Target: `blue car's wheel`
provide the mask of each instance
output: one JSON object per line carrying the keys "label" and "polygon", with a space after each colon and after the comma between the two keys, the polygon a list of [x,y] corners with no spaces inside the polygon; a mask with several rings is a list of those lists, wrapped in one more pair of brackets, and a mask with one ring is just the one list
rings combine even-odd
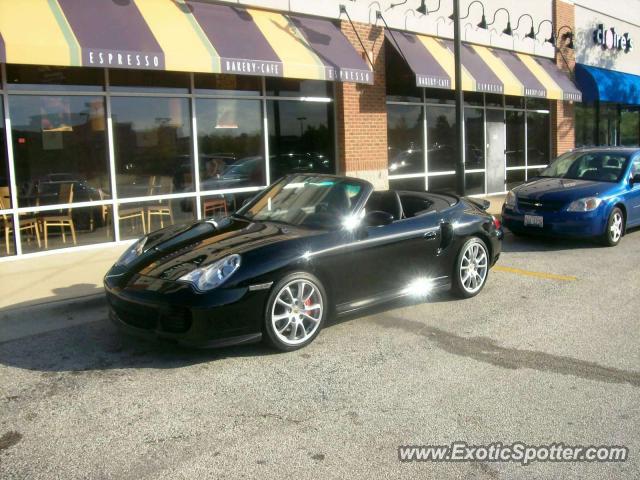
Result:
{"label": "blue car's wheel", "polygon": [[624,232],[624,215],[620,209],[621,208],[616,207],[612,211],[609,217],[605,231],[602,237],[602,243],[606,246],[616,246],[620,241]]}

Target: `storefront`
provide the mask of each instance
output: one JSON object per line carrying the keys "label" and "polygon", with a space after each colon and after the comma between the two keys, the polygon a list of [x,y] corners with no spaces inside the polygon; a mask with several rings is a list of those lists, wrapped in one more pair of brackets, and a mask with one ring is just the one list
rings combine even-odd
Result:
{"label": "storefront", "polygon": [[610,12],[611,6],[604,2],[592,2],[582,5],[575,5],[576,38],[575,45],[576,64],[575,68],[576,80],[583,94],[583,102],[577,105],[575,125],[577,146],[603,145],[640,146],[640,52],[634,43],[640,39],[640,26],[632,20],[626,21]]}

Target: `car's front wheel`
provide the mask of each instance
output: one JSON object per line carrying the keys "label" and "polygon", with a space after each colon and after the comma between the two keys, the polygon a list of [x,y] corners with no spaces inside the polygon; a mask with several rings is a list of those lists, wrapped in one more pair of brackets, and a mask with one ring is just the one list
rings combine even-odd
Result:
{"label": "car's front wheel", "polygon": [[601,240],[605,246],[617,246],[623,236],[624,228],[624,216],[620,208],[615,207],[612,211],[609,217],[606,228]]}
{"label": "car's front wheel", "polygon": [[475,296],[481,291],[485,284],[488,276],[489,268],[489,257],[488,250],[484,242],[479,237],[473,237],[466,241],[459,252],[454,269],[453,292],[458,296],[462,298],[469,298]]}
{"label": "car's front wheel", "polygon": [[314,276],[305,272],[299,272],[288,275],[279,281],[273,288],[268,301],[265,316],[265,327],[266,339],[271,345],[282,351],[291,351],[304,347],[313,341],[321,329],[327,314],[327,295],[321,282]]}

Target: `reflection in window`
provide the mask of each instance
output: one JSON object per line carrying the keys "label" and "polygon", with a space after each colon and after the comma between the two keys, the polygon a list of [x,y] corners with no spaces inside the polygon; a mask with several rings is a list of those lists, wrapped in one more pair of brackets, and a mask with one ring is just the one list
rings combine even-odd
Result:
{"label": "reflection in window", "polygon": [[115,91],[138,91],[148,93],[189,93],[189,74],[181,72],[142,70],[113,69],[109,71],[109,82],[110,90]]}
{"label": "reflection in window", "polygon": [[636,108],[622,108],[620,114],[620,144],[624,146],[636,146],[640,144],[640,109]]}
{"label": "reflection in window", "polygon": [[525,182],[525,174],[526,170],[522,169],[517,170],[508,170],[506,173],[506,190],[510,190],[521,184]]}
{"label": "reflection in window", "polygon": [[27,253],[108,242],[114,240],[112,207],[108,205],[77,208],[70,208],[48,211],[41,211],[35,214],[29,213],[20,215],[20,231],[22,251]]}
{"label": "reflection in window", "polygon": [[285,175],[292,173],[323,173],[330,174],[335,173],[334,148],[334,135],[332,103],[325,103],[286,101],[268,101],[267,106],[269,121],[269,142],[270,154],[269,163],[271,183]]}
{"label": "reflection in window", "polygon": [[393,179],[389,179],[389,188],[397,190],[418,191],[424,192],[426,189],[425,179],[424,175],[419,177],[411,178]]}
{"label": "reflection in window", "polygon": [[[34,96],[12,95],[9,102],[12,120],[12,132],[19,206],[24,207],[51,204],[100,200],[101,196],[110,193],[108,158],[106,148],[106,126],[104,100],[100,97],[78,96]],[[69,197],[69,185],[73,186],[73,197]]]}
{"label": "reflection in window", "polygon": [[527,112],[527,165],[547,165],[550,160],[550,129],[549,114],[532,112]]}
{"label": "reflection in window", "polygon": [[153,231],[175,224],[186,223],[194,220],[196,216],[195,200],[192,198],[180,198],[178,199],[170,199],[131,203],[120,203],[118,211],[119,219],[120,237],[123,239],[131,239],[138,238]]}
{"label": "reflection in window", "polygon": [[256,100],[204,99],[198,99],[196,105],[198,133],[200,179],[202,191],[237,188],[261,185],[265,184],[264,140],[263,136],[261,102]]}
{"label": "reflection in window", "polygon": [[456,175],[440,175],[436,176],[428,176],[428,190],[431,192],[439,192],[452,194],[456,194],[457,184]]}
{"label": "reflection in window", "polygon": [[427,162],[429,172],[451,171],[455,170],[455,109],[446,107],[432,107],[427,107],[427,140],[428,144],[427,151]]}
{"label": "reflection in window", "polygon": [[465,170],[480,169],[484,169],[485,165],[484,130],[484,113],[483,109],[475,108],[467,108],[464,110],[465,118],[465,140],[466,144],[465,161]]}
{"label": "reflection in window", "polygon": [[73,67],[62,67],[19,65],[6,65],[7,73],[7,87],[12,90],[49,91],[68,91],[72,90],[86,92],[98,92],[104,90],[104,70],[95,68]]}
{"label": "reflection in window", "polygon": [[332,83],[318,80],[304,80],[288,78],[284,78],[266,77],[266,92],[267,96],[291,97],[316,97],[327,98],[332,97],[331,93]]}
{"label": "reflection in window", "polygon": [[465,178],[466,186],[466,195],[479,195],[485,193],[485,173],[478,172],[476,173],[470,173],[466,174]]}
{"label": "reflection in window", "polygon": [[211,218],[218,220],[230,215],[243,206],[244,202],[254,197],[259,192],[244,192],[246,193],[228,194],[222,194],[206,196],[201,199],[201,209],[203,218]]}
{"label": "reflection in window", "polygon": [[593,146],[597,144],[595,128],[596,114],[596,107],[590,104],[576,103],[575,106],[575,125],[576,147],[587,146]]}
{"label": "reflection in window", "polygon": [[618,129],[617,120],[618,122],[617,113],[617,104],[601,103],[599,110],[599,119],[598,144],[601,145],[613,146],[617,144],[617,133]]}
{"label": "reflection in window", "polygon": [[261,78],[244,75],[216,74],[194,74],[194,85],[196,93],[214,95],[258,96],[261,92]]}
{"label": "reflection in window", "polygon": [[10,181],[6,146],[5,125],[3,114],[4,111],[3,106],[3,100],[0,96],[0,203],[0,210],[5,209],[11,209]]}
{"label": "reflection in window", "polygon": [[119,197],[132,197],[154,195],[164,195],[177,192],[194,191],[193,164],[191,154],[191,133],[188,103],[186,98],[168,98],[114,97],[111,99],[114,130],[117,185]]}
{"label": "reflection in window", "polygon": [[525,134],[524,111],[505,111],[506,125],[506,167],[521,166],[525,166],[525,154],[524,150]]}
{"label": "reflection in window", "polygon": [[387,104],[388,136],[388,166],[390,175],[398,175],[410,173],[425,173],[423,138],[423,107],[419,105],[397,105]]}
{"label": "reflection in window", "polygon": [[0,228],[2,229],[0,241],[0,257],[14,255],[16,252],[13,219],[13,215],[4,214],[0,214]]}

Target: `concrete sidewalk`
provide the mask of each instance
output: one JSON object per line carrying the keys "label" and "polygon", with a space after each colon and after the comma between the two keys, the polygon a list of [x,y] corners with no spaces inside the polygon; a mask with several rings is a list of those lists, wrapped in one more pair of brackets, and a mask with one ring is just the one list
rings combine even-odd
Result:
{"label": "concrete sidewalk", "polygon": [[[104,275],[125,249],[126,245],[121,244],[71,252],[62,252],[50,255],[26,258],[0,263],[0,312],[15,310],[47,303],[63,301],[102,294],[102,280]],[[500,214],[505,194],[483,197],[491,202],[488,212],[494,215]]]}

